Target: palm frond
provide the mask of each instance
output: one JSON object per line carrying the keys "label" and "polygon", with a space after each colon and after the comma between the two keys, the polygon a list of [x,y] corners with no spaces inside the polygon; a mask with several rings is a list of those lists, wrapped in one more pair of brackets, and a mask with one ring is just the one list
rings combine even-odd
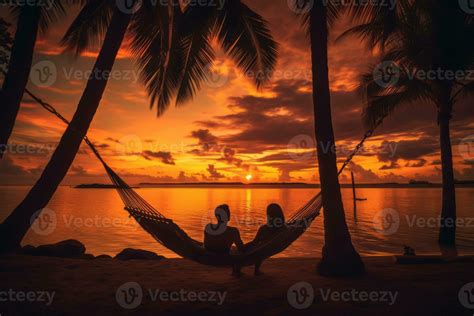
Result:
{"label": "palm frond", "polygon": [[46,33],[49,28],[51,24],[55,23],[66,15],[66,11],[63,2],[65,1],[58,0],[54,0],[56,1],[45,2],[50,4],[50,7],[41,6],[40,19],[39,28],[42,33]]}
{"label": "palm frond", "polygon": [[77,16],[68,29],[61,41],[61,45],[65,48],[66,51],[72,51],[76,56],[80,55],[83,51],[92,46],[99,43],[103,40],[112,17],[114,7],[114,3],[110,1],[96,0],[98,1],[88,1]]}
{"label": "palm frond", "polygon": [[210,39],[209,34],[198,32],[194,32],[193,34],[184,38],[181,42],[185,54],[184,67],[181,76],[181,82],[177,93],[176,102],[177,106],[183,104],[193,98],[197,91],[200,87],[200,83],[204,80],[211,70],[212,63],[215,57],[213,49],[209,40]]}
{"label": "palm frond", "polygon": [[[153,108],[156,104],[158,116],[162,115],[168,108],[180,85],[182,72],[185,62],[185,58],[181,39],[178,35],[178,29],[182,19],[182,13],[179,6],[171,4],[164,6],[161,5],[155,6],[145,3],[136,14],[130,30],[133,35],[132,47],[135,54],[140,72],[140,76],[146,87],[150,100],[150,107]],[[145,24],[142,19],[155,19],[155,24],[151,27]]]}
{"label": "palm frond", "polygon": [[384,118],[389,115],[397,108],[403,105],[409,104],[413,104],[419,101],[426,100],[432,100],[433,91],[429,83],[411,76],[409,74],[411,70],[406,67],[399,67],[400,72],[396,81],[391,85],[386,86],[381,84],[380,78],[375,72],[367,72],[362,75],[360,81],[359,90],[365,95],[366,103],[363,112],[363,121],[366,128],[374,128],[379,120]]}
{"label": "palm frond", "polygon": [[222,47],[225,51],[234,61],[244,74],[252,76],[258,89],[268,81],[276,66],[278,45],[271,35],[268,25],[264,18],[253,11],[239,0],[227,0],[222,10],[218,10],[216,28],[217,37]]}

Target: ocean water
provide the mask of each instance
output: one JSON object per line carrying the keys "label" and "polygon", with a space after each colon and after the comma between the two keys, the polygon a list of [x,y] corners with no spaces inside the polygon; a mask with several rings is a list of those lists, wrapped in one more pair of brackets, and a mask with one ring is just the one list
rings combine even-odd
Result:
{"label": "ocean water", "polygon": [[[357,190],[358,197],[368,199],[357,203],[357,220],[354,219],[351,188],[342,190],[346,211],[346,218],[354,244],[362,255],[384,255],[402,253],[404,244],[414,248],[418,254],[440,253],[437,243],[438,225],[441,201],[441,188],[361,188]],[[58,190],[42,216],[35,222],[22,244],[39,245],[69,239],[76,239],[86,244],[87,252],[95,255],[104,254],[114,255],[125,248],[138,248],[153,251],[168,257],[178,257],[150,237],[133,219],[129,218],[116,191],[112,189],[78,189],[62,186]],[[318,190],[314,189],[281,188],[140,188],[136,191],[164,215],[171,218],[193,238],[203,240],[203,227],[213,219],[213,210],[218,204],[227,203],[231,210],[231,225],[238,227],[244,242],[252,240],[259,226],[265,222],[265,208],[270,203],[280,203],[287,217],[307,202]],[[458,188],[457,193],[458,216],[457,231],[457,249],[460,254],[474,254],[474,188]],[[287,257],[295,256],[310,257],[320,256],[324,240],[323,215],[320,215],[304,235],[278,256]],[[0,220],[3,220],[28,192],[28,187],[20,186],[0,187]]]}

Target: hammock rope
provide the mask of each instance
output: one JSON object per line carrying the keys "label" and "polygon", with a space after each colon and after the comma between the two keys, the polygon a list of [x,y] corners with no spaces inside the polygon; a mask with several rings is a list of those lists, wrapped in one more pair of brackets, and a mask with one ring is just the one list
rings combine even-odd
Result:
{"label": "hammock rope", "polygon": [[[286,222],[285,229],[281,229],[269,239],[254,245],[241,254],[231,254],[225,255],[212,253],[205,250],[202,243],[189,237],[183,230],[170,219],[164,216],[144,199],[131,187],[106,163],[93,143],[86,135],[83,139],[101,163],[118,193],[124,205],[124,209],[137,221],[140,226],[162,245],[183,257],[203,264],[215,266],[244,265],[250,265],[279,253],[288,247],[305,232],[315,218],[320,215],[322,204],[321,191],[312,197],[304,206],[294,212]],[[367,139],[372,136],[376,128],[383,122],[381,118],[374,127],[365,133],[362,139],[344,162],[339,170],[338,175],[342,173],[362,147]],[[59,113],[53,106],[39,98],[26,88],[26,93],[35,101],[45,109],[57,117],[67,125],[71,123]]]}

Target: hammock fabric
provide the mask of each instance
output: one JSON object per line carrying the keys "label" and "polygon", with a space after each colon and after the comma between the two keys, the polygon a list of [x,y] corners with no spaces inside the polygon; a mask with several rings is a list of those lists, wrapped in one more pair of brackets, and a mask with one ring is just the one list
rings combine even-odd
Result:
{"label": "hammock fabric", "polygon": [[[138,194],[116,173],[107,165],[91,141],[85,135],[84,140],[102,164],[120,196],[124,204],[124,209],[138,222],[140,226],[165,247],[183,257],[203,264],[215,266],[246,265],[251,265],[281,252],[287,248],[305,232],[315,218],[320,215],[322,204],[321,192],[317,194],[299,209],[287,220],[285,229],[281,229],[270,238],[262,242],[252,245],[244,254],[216,254],[208,251],[204,248],[202,243],[193,239],[188,235],[176,224],[172,220],[165,217]],[[363,145],[366,139],[372,135],[377,126],[381,124],[382,118],[372,130],[368,131],[352,153],[347,158],[340,169],[339,174],[343,171]],[[55,115],[66,124],[70,123],[49,104],[43,101],[26,89],[26,93],[48,111]]]}

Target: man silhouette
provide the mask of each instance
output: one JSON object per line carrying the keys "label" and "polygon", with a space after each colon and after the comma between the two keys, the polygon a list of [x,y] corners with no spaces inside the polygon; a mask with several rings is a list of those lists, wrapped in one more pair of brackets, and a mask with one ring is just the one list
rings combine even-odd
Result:
{"label": "man silhouette", "polygon": [[[244,245],[241,239],[239,231],[237,228],[229,226],[228,223],[230,219],[230,210],[228,205],[224,204],[219,206],[215,209],[215,215],[217,219],[217,224],[210,223],[206,225],[204,233],[204,246],[206,250],[218,254],[231,254],[232,246],[235,245],[238,251],[242,253],[244,252]],[[240,266],[234,266],[232,275],[236,276],[240,275]]]}

